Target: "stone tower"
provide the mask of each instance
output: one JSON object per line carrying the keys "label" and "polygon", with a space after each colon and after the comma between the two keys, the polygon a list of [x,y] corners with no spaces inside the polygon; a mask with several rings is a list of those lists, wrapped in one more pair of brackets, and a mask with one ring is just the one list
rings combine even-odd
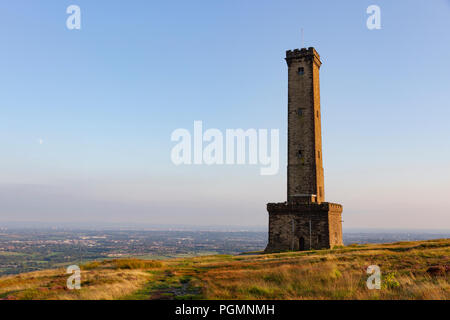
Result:
{"label": "stone tower", "polygon": [[269,213],[269,242],[265,252],[293,250],[303,250],[329,248],[343,244],[342,239],[342,205],[325,202],[323,165],[322,154],[320,93],[319,71],[321,64],[320,56],[314,48],[286,51],[286,60],[288,67],[288,168],[287,203],[270,203],[266,206]]}

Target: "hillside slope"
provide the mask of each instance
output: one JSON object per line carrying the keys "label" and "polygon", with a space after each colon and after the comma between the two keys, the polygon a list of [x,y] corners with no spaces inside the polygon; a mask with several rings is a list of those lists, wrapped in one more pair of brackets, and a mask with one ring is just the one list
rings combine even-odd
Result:
{"label": "hillside slope", "polygon": [[[81,281],[81,290],[69,290],[65,287],[68,276],[63,269],[47,270],[0,278],[0,299],[450,299],[450,239],[371,245],[353,245],[337,249],[273,254],[251,254],[235,256],[220,255],[160,261],[138,260],[109,260],[101,262],[93,262],[82,266]],[[382,275],[382,290],[368,290],[366,284],[368,276],[366,272],[368,265],[379,265]]]}

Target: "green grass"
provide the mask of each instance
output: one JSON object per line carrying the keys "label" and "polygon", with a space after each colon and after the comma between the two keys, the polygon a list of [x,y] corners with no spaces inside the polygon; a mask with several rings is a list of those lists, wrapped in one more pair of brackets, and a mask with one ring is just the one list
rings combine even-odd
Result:
{"label": "green grass", "polygon": [[0,251],[0,256],[29,256],[29,254],[23,253],[14,252],[4,251]]}
{"label": "green grass", "polygon": [[157,268],[162,267],[163,263],[159,261],[150,260],[128,259],[116,259],[112,260],[93,261],[88,263],[81,266],[81,269],[86,270],[91,270],[100,268],[121,269],[144,269]]}

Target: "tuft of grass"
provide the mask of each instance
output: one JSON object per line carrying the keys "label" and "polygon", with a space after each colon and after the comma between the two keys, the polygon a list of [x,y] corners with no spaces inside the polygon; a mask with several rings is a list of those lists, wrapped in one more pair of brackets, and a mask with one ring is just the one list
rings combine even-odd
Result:
{"label": "tuft of grass", "polygon": [[120,269],[142,269],[161,268],[164,264],[160,261],[149,260],[127,259],[117,259],[119,260],[115,260],[111,261],[113,268]]}
{"label": "tuft of grass", "polygon": [[81,268],[83,270],[91,270],[100,268],[121,269],[128,269],[132,270],[139,269],[145,269],[160,268],[163,266],[163,262],[156,260],[127,259],[115,259],[113,260],[95,261],[82,265]]}

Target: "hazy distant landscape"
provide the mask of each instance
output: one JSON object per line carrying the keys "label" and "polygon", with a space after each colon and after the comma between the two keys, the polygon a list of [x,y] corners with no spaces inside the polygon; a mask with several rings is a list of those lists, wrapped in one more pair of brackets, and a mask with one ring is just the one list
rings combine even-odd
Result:
{"label": "hazy distant landscape", "polygon": [[[0,228],[0,276],[66,266],[73,264],[81,264],[94,260],[117,258],[163,259],[204,255],[225,254],[237,255],[243,252],[258,251],[263,250],[267,243],[267,231],[221,231],[163,230],[74,230],[55,228]],[[343,233],[346,246],[353,243],[382,243],[446,238],[450,238],[450,232],[442,231],[404,231],[350,230]]]}

